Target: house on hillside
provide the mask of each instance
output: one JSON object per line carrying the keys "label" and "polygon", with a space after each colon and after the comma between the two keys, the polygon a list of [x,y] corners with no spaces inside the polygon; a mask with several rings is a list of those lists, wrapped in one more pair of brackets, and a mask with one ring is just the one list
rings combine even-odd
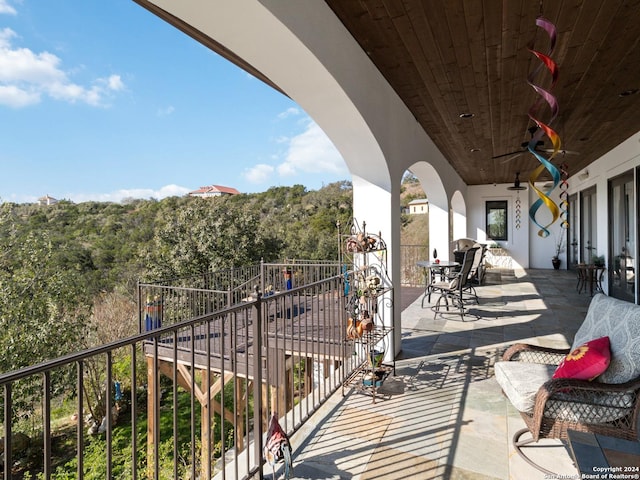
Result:
{"label": "house on hillside", "polygon": [[408,203],[409,210],[408,214],[424,214],[428,213],[429,209],[428,201],[425,197],[421,199],[416,199]]}
{"label": "house on hillside", "polygon": [[59,202],[58,201],[58,200],[48,195],[38,198],[38,204],[41,205],[53,205]]}
{"label": "house on hillside", "polygon": [[203,186],[196,190],[188,193],[188,196],[205,198],[216,197],[227,195],[236,195],[240,193],[239,191],[234,188],[217,185],[212,185],[210,186]]}

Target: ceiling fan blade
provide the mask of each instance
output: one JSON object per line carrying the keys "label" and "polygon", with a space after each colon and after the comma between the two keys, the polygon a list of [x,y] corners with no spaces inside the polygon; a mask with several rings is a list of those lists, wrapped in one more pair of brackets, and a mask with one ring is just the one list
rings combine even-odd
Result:
{"label": "ceiling fan blade", "polygon": [[[563,155],[580,155],[580,152],[573,151],[567,150],[562,150],[562,149],[558,151],[558,154]],[[552,149],[540,149],[539,151],[547,153],[553,153],[554,150]]]}
{"label": "ceiling fan blade", "polygon": [[500,162],[501,164],[505,164],[518,157],[522,155],[527,152],[516,152],[518,153],[514,153],[511,157],[505,159]]}
{"label": "ceiling fan blade", "polygon": [[505,157],[518,154],[518,155],[523,153],[527,150],[516,150],[518,151],[514,151],[507,153],[491,157],[492,159],[496,159]]}

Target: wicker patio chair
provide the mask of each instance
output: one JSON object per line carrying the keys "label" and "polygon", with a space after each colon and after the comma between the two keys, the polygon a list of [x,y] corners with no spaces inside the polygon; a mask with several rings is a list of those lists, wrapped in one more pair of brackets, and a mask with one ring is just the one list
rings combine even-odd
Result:
{"label": "wicker patio chair", "polygon": [[[496,379],[511,402],[520,413],[527,427],[515,433],[513,443],[516,451],[526,462],[547,474],[555,474],[535,463],[521,449],[544,438],[567,440],[568,429],[595,433],[638,442],[638,424],[640,409],[640,306],[598,294],[592,300],[584,321],[576,334],[572,349],[561,350],[523,344],[512,345],[504,354],[502,362],[497,362],[495,366]],[[608,335],[610,341],[611,361],[606,371],[593,381],[562,378],[553,379],[552,376],[557,366],[566,354],[588,341]],[[527,438],[521,438],[527,433],[531,435]]]}

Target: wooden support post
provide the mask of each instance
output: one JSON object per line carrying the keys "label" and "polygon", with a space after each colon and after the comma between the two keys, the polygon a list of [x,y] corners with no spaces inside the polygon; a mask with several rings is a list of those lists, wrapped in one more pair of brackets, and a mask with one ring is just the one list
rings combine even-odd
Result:
{"label": "wooden support post", "polygon": [[[236,436],[236,447],[240,452],[244,447],[244,425],[243,408],[238,408],[238,417],[234,417],[233,405],[223,411],[221,403],[213,398],[222,391],[225,382],[231,381],[234,377],[233,373],[227,372],[224,377],[212,371],[207,376],[207,370],[200,369],[201,380],[199,385],[197,380],[193,382],[194,390],[193,394],[201,405],[201,475],[208,475],[206,464],[212,453],[215,440],[212,435],[214,427],[213,421],[215,412],[219,412],[226,420],[236,425],[240,434]],[[191,391],[191,378],[193,374],[185,365],[179,364],[177,368],[177,379],[173,378],[173,370],[171,362],[159,360],[159,372],[174,380],[186,391]],[[243,398],[242,405],[246,404],[246,394],[242,390],[242,385],[240,380],[238,399]],[[207,457],[207,448],[208,444],[210,448],[209,457]]]}
{"label": "wooden support post", "polygon": [[324,359],[322,362],[323,372],[323,378],[325,378],[325,379],[329,377],[329,370],[331,367],[331,360]]}
{"label": "wooden support post", "polygon": [[[213,441],[212,434],[212,416],[209,408],[209,404],[213,409],[213,404],[207,400],[206,395],[201,402],[201,478],[208,479],[212,477],[211,466],[211,454]],[[211,372],[205,370],[201,370],[201,383],[200,388],[203,393],[209,391],[211,380]]]}
{"label": "wooden support post", "polygon": [[268,387],[264,382],[261,387],[262,393],[262,401],[263,406],[262,413],[262,421],[265,433],[268,428],[268,423],[271,412],[269,402],[270,396]]}
{"label": "wooden support post", "polygon": [[313,379],[314,369],[314,365],[313,358],[309,357],[306,357],[304,383],[305,387],[304,391],[306,396],[310,395],[313,389],[313,385],[314,377]]}
{"label": "wooden support post", "polygon": [[245,389],[243,388],[245,380],[236,377],[235,382],[237,405],[237,414],[235,420],[235,448],[238,455],[244,448],[244,421],[243,408],[241,408],[245,403],[246,398],[245,395]]}
{"label": "wooden support post", "polygon": [[294,386],[294,362],[287,362],[287,367],[285,373],[284,384],[281,389],[282,405],[286,405],[285,411],[289,411],[293,408]]}

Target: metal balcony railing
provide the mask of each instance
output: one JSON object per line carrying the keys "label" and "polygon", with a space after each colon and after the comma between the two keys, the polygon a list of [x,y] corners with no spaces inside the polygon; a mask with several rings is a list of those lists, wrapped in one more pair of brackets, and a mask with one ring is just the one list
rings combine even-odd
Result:
{"label": "metal balcony railing", "polygon": [[199,316],[209,314],[224,308],[240,304],[255,298],[257,291],[266,297],[275,293],[290,290],[295,286],[308,285],[341,274],[341,266],[335,261],[300,260],[296,259],[275,263],[260,262],[260,264],[209,272],[200,275],[138,284],[138,305],[145,307],[139,310],[139,333],[161,325],[173,324]]}
{"label": "metal balcony railing", "polygon": [[[3,415],[3,479],[22,478],[25,471],[46,479],[57,477],[59,470],[75,466],[75,478],[219,478],[240,479],[262,477],[262,450],[269,414],[276,414],[287,434],[298,429],[365,359],[344,341],[346,328],[344,288],[345,275],[335,263],[304,264],[289,262],[277,264],[261,264],[258,272],[247,268],[231,283],[199,276],[199,286],[148,284],[140,285],[141,310],[140,331],[138,335],[0,376]],[[19,460],[14,439],[24,424],[22,398],[15,396],[29,390],[38,400],[30,425],[39,433],[30,440],[41,447],[39,457],[30,461],[28,469]],[[74,406],[72,455],[60,456],[56,439],[57,419],[52,411],[65,398]],[[99,421],[89,435],[85,420],[92,403],[91,415]],[[104,466],[88,459],[88,452],[100,448]],[[130,436],[124,447],[121,442],[124,431]],[[218,290],[205,287],[224,285]]]}

